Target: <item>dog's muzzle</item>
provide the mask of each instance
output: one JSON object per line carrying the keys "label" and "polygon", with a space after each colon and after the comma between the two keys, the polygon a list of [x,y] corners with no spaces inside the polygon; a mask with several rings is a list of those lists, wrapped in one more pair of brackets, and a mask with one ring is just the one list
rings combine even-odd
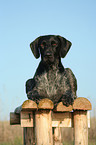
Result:
{"label": "dog's muzzle", "polygon": [[51,51],[46,51],[44,54],[43,60],[46,62],[48,61],[49,62],[53,62],[54,60],[54,56]]}

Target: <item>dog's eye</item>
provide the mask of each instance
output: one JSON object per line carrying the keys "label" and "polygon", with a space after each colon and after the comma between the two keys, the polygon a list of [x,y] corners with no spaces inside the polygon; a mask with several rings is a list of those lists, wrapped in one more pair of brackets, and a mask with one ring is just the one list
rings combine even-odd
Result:
{"label": "dog's eye", "polygon": [[46,42],[42,42],[40,46],[43,48],[46,47]]}
{"label": "dog's eye", "polygon": [[52,41],[51,44],[53,47],[57,45],[55,41]]}
{"label": "dog's eye", "polygon": [[43,47],[45,45],[42,44],[39,46]]}

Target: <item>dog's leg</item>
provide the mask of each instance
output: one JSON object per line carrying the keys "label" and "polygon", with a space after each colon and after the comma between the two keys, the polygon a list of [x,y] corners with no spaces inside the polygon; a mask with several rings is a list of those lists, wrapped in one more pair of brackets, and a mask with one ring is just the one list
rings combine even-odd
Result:
{"label": "dog's leg", "polygon": [[[73,73],[70,68],[66,68],[65,70],[67,78],[68,78],[70,83],[71,89],[74,95],[76,96],[77,87],[77,81],[74,74]],[[78,97],[76,97],[76,98],[77,98]]]}
{"label": "dog's leg", "polygon": [[71,90],[67,91],[66,92],[64,95],[63,94],[60,100],[61,101],[63,102],[63,105],[68,106],[73,104],[74,100],[76,97],[74,94],[73,96],[73,92],[72,94]]}
{"label": "dog's leg", "polygon": [[33,89],[34,90],[29,91],[27,94],[28,99],[29,99],[34,101],[38,104],[41,99],[41,97],[37,91]]}
{"label": "dog's leg", "polygon": [[37,103],[38,103],[41,97],[40,96],[35,86],[35,82],[34,78],[32,79],[27,80],[26,85],[26,91],[28,99],[30,99],[36,102]]}
{"label": "dog's leg", "polygon": [[34,87],[35,85],[35,80],[34,79],[30,79],[26,81],[26,93],[30,92]]}

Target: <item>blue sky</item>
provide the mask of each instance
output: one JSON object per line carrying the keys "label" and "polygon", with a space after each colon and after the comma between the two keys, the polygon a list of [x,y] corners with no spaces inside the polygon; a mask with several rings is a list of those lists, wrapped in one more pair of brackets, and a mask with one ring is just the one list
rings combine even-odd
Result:
{"label": "blue sky", "polygon": [[71,0],[73,1],[67,0],[33,0],[26,0],[28,1],[22,0],[0,0],[0,116],[0,120],[9,119],[9,113],[13,111],[18,106],[22,104],[27,98],[25,91],[25,82],[30,78],[32,78],[39,63],[41,59],[35,59],[30,49],[29,44],[36,38],[41,35],[46,35],[51,34],[60,35],[66,38],[72,42],[72,46],[66,57],[62,61],[64,67],[68,67],[72,69],[77,79],[78,85],[78,89],[77,93],[78,97],[84,97],[88,98],[91,102],[93,107],[92,111],[96,113],[95,109],[96,99],[96,43],[96,0]]}

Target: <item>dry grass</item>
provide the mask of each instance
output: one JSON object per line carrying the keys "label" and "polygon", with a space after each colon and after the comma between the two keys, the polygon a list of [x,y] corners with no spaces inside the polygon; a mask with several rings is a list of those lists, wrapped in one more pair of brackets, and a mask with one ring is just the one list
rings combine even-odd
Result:
{"label": "dry grass", "polygon": [[[10,142],[10,145],[13,145],[18,144],[18,142],[22,142],[20,143],[24,142],[22,140],[22,128],[18,125],[14,126],[10,126],[10,124],[7,120],[6,122],[0,122],[0,144],[1,145],[1,143],[3,143],[5,144],[4,145],[6,144],[4,143],[9,143],[7,144],[9,145]],[[15,144],[14,143],[15,141]]]}
{"label": "dry grass", "polygon": [[[92,118],[91,119],[91,125],[89,131],[89,135],[88,138],[89,136],[89,141],[91,144],[89,145],[96,145],[96,118],[94,117]],[[93,143],[95,144],[92,144]]]}
{"label": "dry grass", "polygon": [[[22,145],[23,143],[23,138],[22,140],[23,133],[21,132],[23,132],[21,127],[18,125],[14,126],[10,126],[9,122],[0,122],[0,145]],[[91,119],[91,128],[89,130],[89,145],[96,145],[96,118],[94,117],[92,118]],[[72,131],[74,130],[71,128],[64,128],[62,131],[63,136],[62,138],[64,142],[64,145],[71,145],[74,139],[73,138]]]}

